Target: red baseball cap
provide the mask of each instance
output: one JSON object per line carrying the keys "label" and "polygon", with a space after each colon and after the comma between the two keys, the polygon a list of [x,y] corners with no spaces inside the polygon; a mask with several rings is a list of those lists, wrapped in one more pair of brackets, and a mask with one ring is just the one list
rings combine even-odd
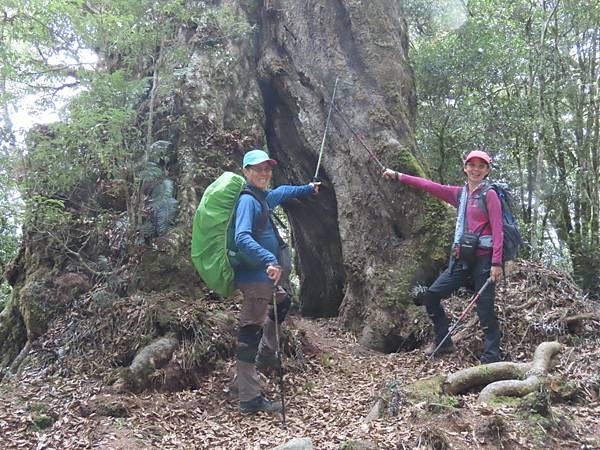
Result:
{"label": "red baseball cap", "polygon": [[466,164],[467,163],[471,160],[477,158],[482,159],[486,164],[490,165],[491,163],[491,158],[486,152],[477,150],[474,150],[469,153],[466,158],[464,163]]}

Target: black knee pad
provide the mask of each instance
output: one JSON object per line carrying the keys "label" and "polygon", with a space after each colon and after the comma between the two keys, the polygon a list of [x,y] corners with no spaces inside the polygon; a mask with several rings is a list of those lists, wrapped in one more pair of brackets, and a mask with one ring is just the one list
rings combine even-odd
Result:
{"label": "black knee pad", "polygon": [[427,289],[428,290],[424,290],[417,295],[413,299],[414,304],[418,306],[426,306],[431,303],[439,300],[439,296],[438,295],[431,292]]}
{"label": "black knee pad", "polygon": [[[282,323],[285,319],[290,308],[292,304],[292,296],[288,293],[283,300],[279,303],[277,303],[277,319],[279,323]],[[274,309],[272,306],[269,310],[269,318],[273,321],[275,321]]]}
{"label": "black knee pad", "polygon": [[259,343],[262,337],[262,327],[258,325],[247,325],[239,329],[238,344],[236,350],[236,358],[243,362],[254,363],[258,349]]}

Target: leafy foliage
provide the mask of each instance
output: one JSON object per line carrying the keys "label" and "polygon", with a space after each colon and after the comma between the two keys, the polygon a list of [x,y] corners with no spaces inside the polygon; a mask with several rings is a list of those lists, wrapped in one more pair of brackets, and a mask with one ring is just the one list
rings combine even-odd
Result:
{"label": "leafy foliage", "polygon": [[[6,266],[16,253],[18,248],[20,232],[19,222],[20,202],[17,193],[15,179],[11,166],[11,144],[14,138],[9,126],[2,126],[0,129],[0,171],[0,310],[1,312],[11,292],[11,288],[5,281],[3,275]],[[4,121],[0,121],[0,125],[8,125],[7,115],[3,114]]]}
{"label": "leafy foliage", "polygon": [[80,183],[103,175],[111,178],[123,176],[127,166],[126,160],[130,155],[128,143],[135,143],[139,138],[139,132],[134,123],[136,116],[134,107],[135,101],[140,99],[144,88],[139,80],[130,81],[124,80],[124,72],[119,71],[98,77],[91,83],[89,91],[83,93],[71,102],[66,120],[47,127],[39,127],[29,134],[29,152],[27,159],[27,168],[22,187],[27,192],[36,192],[51,195],[70,192]]}
{"label": "leafy foliage", "polygon": [[166,176],[167,167],[173,163],[171,143],[159,137],[165,131],[156,125],[162,116],[169,114],[178,74],[185,69],[190,54],[183,36],[192,31],[201,45],[218,47],[224,39],[244,36],[253,30],[231,6],[202,1],[170,0],[164,2],[120,0],[91,2],[54,0],[33,0],[26,5],[18,0],[7,0],[0,36],[3,60],[8,63],[0,69],[0,79],[6,80],[6,88],[0,91],[6,104],[16,105],[15,101],[34,91],[42,108],[56,106],[57,92],[69,90],[70,98],[62,113],[62,120],[49,126],[40,126],[29,133],[21,186],[22,195],[71,200],[73,191],[101,179],[123,180],[128,185],[127,206],[130,235],[140,230],[145,237],[165,234],[176,218],[175,181]]}
{"label": "leafy foliage", "polygon": [[[495,159],[494,178],[509,182],[519,194],[519,211],[532,257],[548,260],[555,264],[571,266],[581,285],[595,294],[600,294],[600,262],[596,250],[600,241],[600,181],[599,70],[600,6],[586,1],[542,2],[474,0],[464,4],[462,14],[456,14],[457,2],[441,0],[429,2],[408,1],[409,22],[415,50],[412,57],[415,65],[419,103],[418,143],[425,160],[429,160],[434,177],[443,182],[460,182],[463,156],[472,149],[481,148],[491,152]],[[464,16],[467,20],[462,24],[442,19],[447,16]]]}

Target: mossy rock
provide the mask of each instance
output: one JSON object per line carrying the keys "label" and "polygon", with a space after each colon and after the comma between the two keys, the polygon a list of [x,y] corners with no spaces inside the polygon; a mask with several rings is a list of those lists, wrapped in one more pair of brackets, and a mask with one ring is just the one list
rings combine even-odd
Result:
{"label": "mossy rock", "polygon": [[549,383],[550,397],[553,402],[561,402],[574,403],[584,397],[579,387],[574,383],[562,377],[556,376],[550,379]]}
{"label": "mossy rock", "polygon": [[419,380],[405,387],[404,389],[407,394],[407,398],[413,403],[419,403],[423,402],[435,404],[445,407],[445,406],[455,408],[460,406],[460,401],[457,397],[450,395],[446,395],[443,390],[443,385],[446,377],[442,375]]}
{"label": "mossy rock", "polygon": [[346,440],[340,447],[340,450],[378,450],[379,447],[375,443],[367,441]]}
{"label": "mossy rock", "polygon": [[520,402],[518,409],[521,412],[525,415],[531,414],[534,415],[538,415],[545,418],[549,418],[552,416],[551,399],[550,392],[546,387],[542,386],[542,388],[523,397]]}

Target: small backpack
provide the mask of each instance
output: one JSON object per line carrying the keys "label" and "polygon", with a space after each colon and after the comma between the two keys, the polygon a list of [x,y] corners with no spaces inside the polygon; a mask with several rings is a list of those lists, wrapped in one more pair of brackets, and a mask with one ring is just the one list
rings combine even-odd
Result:
{"label": "small backpack", "polygon": [[[265,198],[260,198],[251,190],[247,188],[246,181],[242,176],[231,172],[225,172],[207,187],[197,208],[193,222],[191,255],[194,266],[207,286],[221,296],[228,296],[232,294],[235,288],[234,283],[234,268],[240,267],[251,269],[262,268],[262,264],[257,263],[238,250],[235,241],[235,211],[239,196],[245,194],[252,195],[262,206],[261,214],[253,226],[253,234],[260,233],[266,226],[270,219],[268,206]],[[276,231],[276,233],[281,246],[283,242]]]}
{"label": "small backpack", "polygon": [[523,243],[516,218],[513,212],[513,197],[508,188],[507,184],[499,182],[493,182],[483,188],[480,198],[480,207],[489,218],[486,199],[487,192],[492,189],[496,192],[500,200],[502,209],[503,229],[504,234],[503,247],[503,263],[515,259],[518,254],[519,248]]}

